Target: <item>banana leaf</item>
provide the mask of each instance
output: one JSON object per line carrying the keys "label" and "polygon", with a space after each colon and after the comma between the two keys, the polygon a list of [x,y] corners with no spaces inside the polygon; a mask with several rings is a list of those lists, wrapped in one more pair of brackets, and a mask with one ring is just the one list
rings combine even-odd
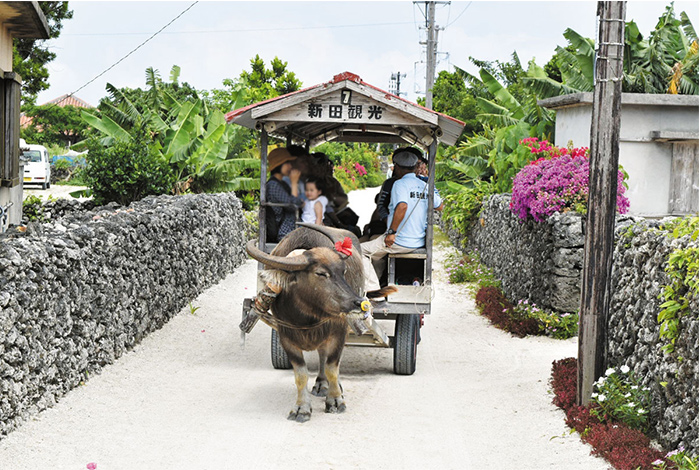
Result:
{"label": "banana leaf", "polygon": [[498,103],[507,109],[515,119],[520,119],[523,117],[523,113],[520,104],[486,69],[482,68],[479,72],[483,82],[494,96]]}
{"label": "banana leaf", "polygon": [[107,136],[116,140],[127,141],[131,141],[132,139],[131,135],[120,126],[117,123],[107,116],[100,118],[84,110],[81,110],[81,115],[87,123]]}

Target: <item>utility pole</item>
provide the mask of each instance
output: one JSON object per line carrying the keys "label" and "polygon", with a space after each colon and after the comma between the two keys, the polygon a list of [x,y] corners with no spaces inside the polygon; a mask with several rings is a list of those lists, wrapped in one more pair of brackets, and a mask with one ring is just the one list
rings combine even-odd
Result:
{"label": "utility pole", "polygon": [[590,145],[589,198],[586,225],[580,316],[578,364],[577,405],[585,406],[590,400],[594,381],[603,375],[606,367],[607,327],[609,313],[612,263],[616,209],[620,122],[626,1],[599,1],[597,13],[599,23],[598,46],[595,61],[595,76]]}
{"label": "utility pole", "polygon": [[449,4],[450,2],[425,1],[425,11],[427,39],[425,43],[420,43],[426,45],[426,107],[432,110],[432,100],[433,96],[432,89],[434,85],[436,64],[437,60],[437,55],[438,33],[441,28],[435,24],[435,8],[436,4]]}
{"label": "utility pole", "polygon": [[434,84],[436,63],[437,43],[437,30],[435,26],[435,2],[430,1],[426,3],[427,15],[426,27],[427,29],[426,59],[426,106],[428,109],[432,109],[432,102],[433,94],[432,89]]}
{"label": "utility pole", "polygon": [[401,96],[401,88],[400,90],[401,82],[401,78],[405,78],[407,74],[398,72],[396,73],[392,73],[391,78],[391,83],[389,91],[393,93],[397,96]]}

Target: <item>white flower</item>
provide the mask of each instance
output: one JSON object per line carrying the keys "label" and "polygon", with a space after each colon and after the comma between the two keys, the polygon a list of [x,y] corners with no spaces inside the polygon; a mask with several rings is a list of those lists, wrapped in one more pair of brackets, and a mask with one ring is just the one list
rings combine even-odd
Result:
{"label": "white flower", "polygon": [[633,403],[628,403],[624,406],[626,406],[634,408],[635,406],[635,404]]}
{"label": "white flower", "polygon": [[647,412],[643,409],[641,408],[637,410],[638,414],[643,414]]}
{"label": "white flower", "polygon": [[614,368],[610,368],[606,370],[605,375],[605,376],[609,376],[616,372]]}
{"label": "white flower", "polygon": [[628,373],[630,370],[630,368],[626,365],[622,365],[620,369],[622,373]]}
{"label": "white flower", "polygon": [[637,390],[639,387],[635,385],[634,385],[630,387],[632,388],[630,389]]}
{"label": "white flower", "polygon": [[591,397],[594,398],[598,397],[598,393],[592,393]]}
{"label": "white flower", "polygon": [[604,394],[601,394],[600,396],[599,394],[598,401],[602,402],[605,401],[606,397]]}
{"label": "white flower", "polygon": [[627,394],[623,396],[626,398],[627,398],[631,397],[631,393],[627,393]]}

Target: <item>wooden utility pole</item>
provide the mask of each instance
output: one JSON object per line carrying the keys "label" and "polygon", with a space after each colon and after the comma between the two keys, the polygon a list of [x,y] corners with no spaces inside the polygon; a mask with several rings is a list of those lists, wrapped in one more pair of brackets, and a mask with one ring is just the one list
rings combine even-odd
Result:
{"label": "wooden utility pole", "polygon": [[622,89],[624,40],[626,1],[600,1],[598,7],[599,33],[594,75],[595,79],[590,142],[590,167],[588,209],[586,225],[583,276],[580,309],[577,404],[588,405],[592,392],[593,382],[604,374],[607,342],[607,324],[610,300],[611,275],[616,207],[621,99]]}

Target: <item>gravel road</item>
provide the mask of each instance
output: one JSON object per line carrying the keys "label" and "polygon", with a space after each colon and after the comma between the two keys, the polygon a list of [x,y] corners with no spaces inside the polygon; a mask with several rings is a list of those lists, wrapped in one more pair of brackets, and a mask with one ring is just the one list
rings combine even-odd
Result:
{"label": "gravel road", "polygon": [[[590,456],[590,448],[568,432],[563,412],[552,406],[548,383],[552,360],[577,355],[576,339],[561,341],[543,337],[517,338],[494,328],[477,313],[463,286],[448,284],[441,265],[452,247],[436,246],[433,313],[426,319],[419,348],[417,371],[410,377],[393,375],[391,349],[346,348],[341,367],[341,379],[348,408],[344,414],[324,414],[322,398],[315,398],[312,419],[302,424],[285,420],[295,398],[293,371],[274,370],[270,363],[270,328],[259,322],[241,350],[238,327],[243,299],[255,293],[256,262],[250,261],[192,302],[195,312],[187,308],[116,362],[61,399],[55,407],[45,411],[0,441],[0,470],[80,470],[95,462],[97,470],[304,469],[538,469],[599,470],[609,468],[603,460]],[[351,206],[372,209],[375,189],[351,193]],[[317,367],[317,359],[309,355],[310,370]],[[370,216],[363,211],[361,225]]]}
{"label": "gravel road", "polygon": [[88,189],[86,187],[80,186],[60,185],[52,184],[50,188],[43,190],[39,187],[35,185],[27,186],[23,187],[23,195],[25,199],[31,195],[37,196],[43,200],[46,200],[50,196],[54,198],[72,198],[69,193],[80,190]]}

